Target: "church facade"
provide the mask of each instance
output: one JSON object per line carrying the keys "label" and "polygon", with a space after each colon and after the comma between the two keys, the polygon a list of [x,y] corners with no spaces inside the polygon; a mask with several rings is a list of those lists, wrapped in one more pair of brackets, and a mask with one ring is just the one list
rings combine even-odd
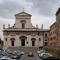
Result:
{"label": "church facade", "polygon": [[38,26],[34,27],[31,23],[31,17],[33,16],[25,12],[22,12],[17,14],[16,13],[15,18],[16,18],[15,23],[11,28],[9,24],[7,29],[6,27],[5,29],[5,24],[3,27],[4,43],[4,48],[15,47],[24,47],[22,46],[27,47],[44,47],[42,46],[47,45],[48,41],[49,34],[50,30],[48,29],[43,29],[43,25],[41,29],[38,28]]}

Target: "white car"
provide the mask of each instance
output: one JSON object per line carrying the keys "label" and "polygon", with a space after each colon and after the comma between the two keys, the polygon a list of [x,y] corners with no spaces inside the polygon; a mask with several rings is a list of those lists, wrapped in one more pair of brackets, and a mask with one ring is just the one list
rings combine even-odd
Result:
{"label": "white car", "polygon": [[10,58],[6,56],[4,56],[0,58],[0,60],[10,60]]}
{"label": "white car", "polygon": [[21,55],[25,55],[24,54],[23,50],[22,52],[20,52]]}
{"label": "white car", "polygon": [[40,59],[41,58],[45,58],[46,57],[53,56],[49,53],[43,53],[39,54]]}

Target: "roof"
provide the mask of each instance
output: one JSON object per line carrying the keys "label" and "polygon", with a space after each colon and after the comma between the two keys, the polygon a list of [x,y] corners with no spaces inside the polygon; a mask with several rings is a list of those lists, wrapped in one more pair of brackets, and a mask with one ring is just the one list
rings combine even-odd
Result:
{"label": "roof", "polygon": [[23,11],[24,12],[21,12],[17,14],[15,14],[15,16],[20,15],[21,16],[25,15],[32,16],[32,15]]}
{"label": "roof", "polygon": [[2,31],[38,31],[45,32],[49,32],[51,30],[49,29],[44,29],[42,30],[38,28],[27,28],[23,29],[19,28],[6,28]]}
{"label": "roof", "polygon": [[50,27],[50,28],[57,23],[58,22],[54,22]]}
{"label": "roof", "polygon": [[57,16],[60,12],[60,8],[59,8],[56,13]]}

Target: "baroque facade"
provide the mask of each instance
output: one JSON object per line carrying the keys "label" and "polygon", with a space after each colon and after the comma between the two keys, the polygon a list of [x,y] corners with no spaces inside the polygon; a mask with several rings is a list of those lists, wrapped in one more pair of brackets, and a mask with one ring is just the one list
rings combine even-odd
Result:
{"label": "baroque facade", "polygon": [[4,43],[4,48],[15,47],[23,47],[21,46],[28,47],[44,47],[42,46],[47,45],[48,41],[49,34],[50,30],[48,29],[43,29],[43,25],[41,29],[38,28],[38,26],[34,27],[31,23],[31,17],[33,16],[25,12],[22,12],[15,15],[16,20],[14,25],[13,25],[11,28],[9,24],[7,29],[6,27],[5,29],[5,24],[3,27]]}

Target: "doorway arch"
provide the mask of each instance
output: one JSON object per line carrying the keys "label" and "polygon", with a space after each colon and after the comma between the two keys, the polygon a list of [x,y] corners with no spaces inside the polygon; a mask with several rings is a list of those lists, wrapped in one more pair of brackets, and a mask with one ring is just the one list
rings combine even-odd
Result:
{"label": "doorway arch", "polygon": [[26,41],[27,37],[23,36],[20,37],[21,42],[21,46],[25,46],[26,45]]}

